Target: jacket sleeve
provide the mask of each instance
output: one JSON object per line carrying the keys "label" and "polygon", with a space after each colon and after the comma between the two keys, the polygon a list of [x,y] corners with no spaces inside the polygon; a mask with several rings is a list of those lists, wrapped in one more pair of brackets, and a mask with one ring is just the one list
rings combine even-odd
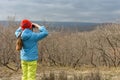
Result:
{"label": "jacket sleeve", "polygon": [[18,39],[18,37],[22,31],[21,27],[20,27],[15,31],[15,35]]}
{"label": "jacket sleeve", "polygon": [[34,36],[37,41],[38,41],[44,38],[48,35],[48,32],[44,26],[40,26],[42,27],[39,27],[39,32],[34,34],[36,35]]}

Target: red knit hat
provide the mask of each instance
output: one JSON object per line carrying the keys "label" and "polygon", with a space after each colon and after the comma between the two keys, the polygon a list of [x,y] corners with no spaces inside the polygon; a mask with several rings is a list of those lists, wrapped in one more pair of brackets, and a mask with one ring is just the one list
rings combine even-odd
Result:
{"label": "red knit hat", "polygon": [[25,19],[21,21],[20,25],[22,29],[23,30],[27,28],[31,29],[32,27],[32,22],[26,19]]}

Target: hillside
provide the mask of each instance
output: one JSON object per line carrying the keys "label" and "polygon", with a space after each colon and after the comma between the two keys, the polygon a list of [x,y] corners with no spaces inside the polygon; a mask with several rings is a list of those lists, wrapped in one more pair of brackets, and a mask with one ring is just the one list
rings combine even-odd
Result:
{"label": "hillside", "polygon": [[[77,30],[78,31],[90,31],[95,29],[96,27],[97,26],[101,24],[102,23],[97,23],[83,22],[47,22],[43,21],[45,22],[41,21],[33,21],[34,23],[38,23],[39,24],[48,26],[51,31],[59,31],[61,29],[73,31],[73,32]],[[0,21],[0,24],[5,26],[9,26],[9,21]],[[19,24],[20,22],[21,21],[16,21],[13,23]]]}

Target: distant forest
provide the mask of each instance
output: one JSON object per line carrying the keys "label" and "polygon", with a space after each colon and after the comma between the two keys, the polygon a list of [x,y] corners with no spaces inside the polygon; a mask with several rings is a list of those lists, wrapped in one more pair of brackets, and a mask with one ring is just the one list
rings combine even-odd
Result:
{"label": "distant forest", "polygon": [[[31,22],[37,23],[41,25],[42,25],[46,26],[49,30],[51,32],[65,31],[69,31],[73,32],[80,31],[80,32],[87,31],[92,31],[93,30],[100,25],[109,24],[107,23],[94,23],[80,22],[54,22],[40,21],[33,21]],[[9,21],[0,21],[0,25],[8,26],[9,25]],[[20,21],[14,21],[15,24],[20,24]]]}

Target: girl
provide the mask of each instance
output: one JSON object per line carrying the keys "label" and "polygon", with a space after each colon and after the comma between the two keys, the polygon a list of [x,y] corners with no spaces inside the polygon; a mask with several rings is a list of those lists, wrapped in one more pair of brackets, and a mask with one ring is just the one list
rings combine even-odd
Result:
{"label": "girl", "polygon": [[[46,37],[48,34],[48,32],[44,26],[41,26],[35,23],[33,23],[30,21],[26,19],[25,19],[21,21],[20,26],[15,32],[16,37],[17,37],[21,36],[22,42],[23,46],[22,44],[22,49],[20,50],[20,54],[21,62],[23,76],[22,74],[22,80],[36,80],[36,71],[37,67],[38,53],[38,46],[37,42],[42,39]],[[33,27],[34,25],[34,27],[39,29],[39,32],[36,33],[32,31],[33,29],[32,25]]]}

